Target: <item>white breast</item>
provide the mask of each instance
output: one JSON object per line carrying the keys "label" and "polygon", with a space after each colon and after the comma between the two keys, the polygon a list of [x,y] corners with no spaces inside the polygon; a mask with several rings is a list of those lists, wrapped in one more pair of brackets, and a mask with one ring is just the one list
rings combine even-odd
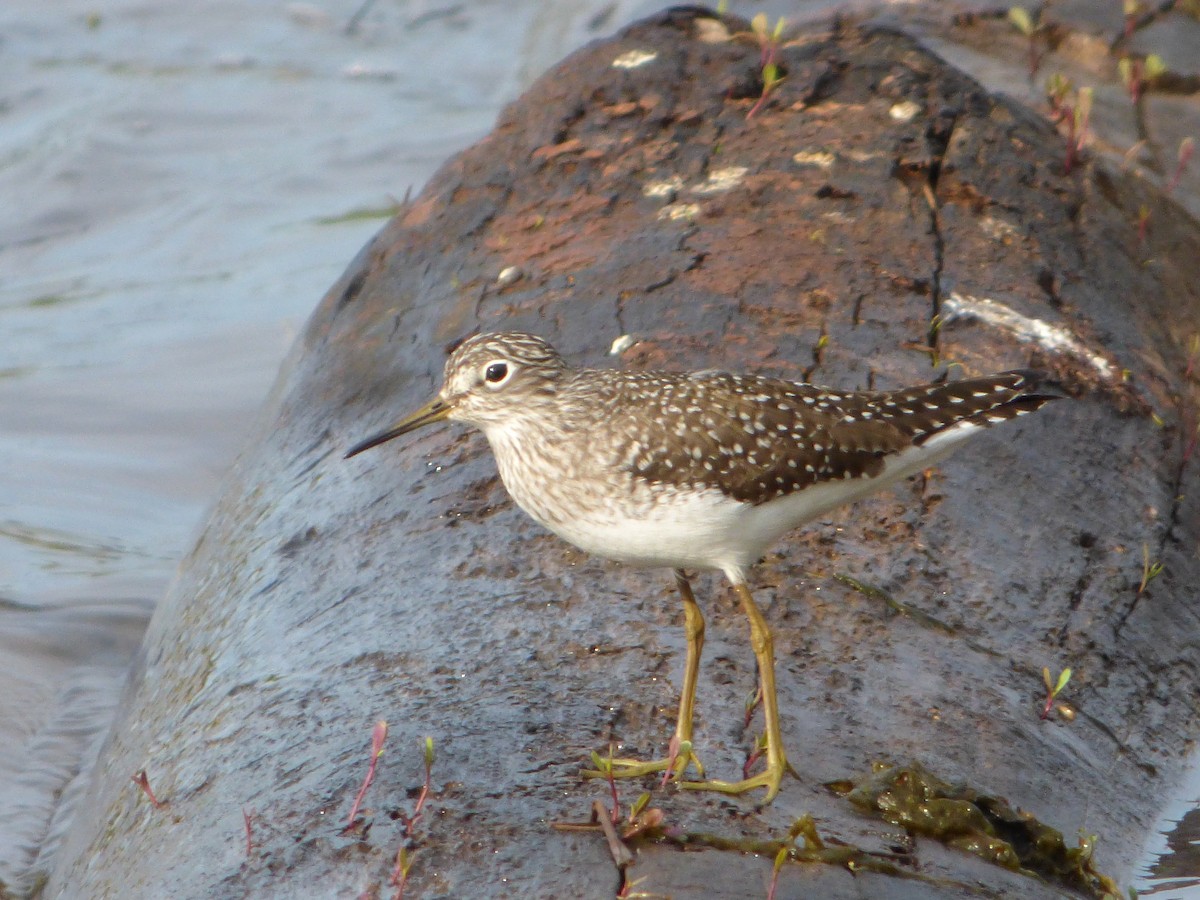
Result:
{"label": "white breast", "polygon": [[737,501],[714,488],[695,491],[661,485],[651,486],[635,480],[625,471],[595,465],[594,456],[560,453],[551,443],[531,444],[505,428],[487,429],[502,479],[511,496],[530,516],[557,535],[589,553],[634,565],[724,570],[733,580],[743,580],[744,573],[781,535],[829,511],[915,473],[945,458],[979,426],[968,423],[941,433],[922,446],[910,448],[886,459],[884,469],[875,477],[824,482],[758,506]]}

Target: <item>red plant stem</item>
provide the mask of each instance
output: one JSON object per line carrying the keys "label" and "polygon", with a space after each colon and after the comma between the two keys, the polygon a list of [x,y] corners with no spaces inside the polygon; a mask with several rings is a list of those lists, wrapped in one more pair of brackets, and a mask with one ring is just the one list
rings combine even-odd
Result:
{"label": "red plant stem", "polygon": [[159,801],[155,795],[150,785],[146,771],[142,768],[130,778],[143,792],[148,798],[156,809],[164,807],[166,802]]}
{"label": "red plant stem", "polygon": [[767,65],[776,62],[778,47],[773,39],[766,42],[761,48],[760,53],[760,70]]}
{"label": "red plant stem", "polygon": [[674,766],[677,760],[681,747],[681,742],[677,734],[672,736],[669,745],[667,763],[660,785],[660,789],[665,788],[672,775],[674,774]]}
{"label": "red plant stem", "polygon": [[776,893],[779,875],[781,870],[778,866],[774,868],[772,877],[766,897],[766,900],[775,900]]}
{"label": "red plant stem", "polygon": [[1131,100],[1136,107],[1140,99],[1144,84],[1143,77],[1143,64],[1141,60],[1133,59],[1130,65],[1130,76],[1128,89]]}
{"label": "red plant stem", "polygon": [[1166,192],[1169,196],[1177,187],[1189,163],[1194,150],[1194,143],[1188,145],[1185,149],[1181,149],[1177,166],[1169,183],[1166,188]]}
{"label": "red plant stem", "polygon": [[1068,108],[1068,133],[1066,153],[1064,160],[1064,174],[1070,175],[1074,163],[1076,147],[1076,132],[1075,123],[1076,119],[1073,109]]}
{"label": "red plant stem", "polygon": [[349,816],[346,831],[354,828],[363,799],[374,779],[378,761],[383,751],[383,744],[386,739],[388,727],[386,721],[381,720],[375,724],[372,737],[372,750],[367,773],[362,785],[356,797]]}
{"label": "red plant stem", "polygon": [[1049,719],[1048,718],[1054,702],[1055,696],[1053,693],[1048,693],[1047,697],[1039,717],[1043,720]]}
{"label": "red plant stem", "polygon": [[255,813],[243,807],[243,812],[245,835],[246,842],[245,846],[246,856],[251,857],[253,849],[252,825]]}
{"label": "red plant stem", "polygon": [[403,817],[405,824],[405,830],[404,834],[407,839],[411,837],[418,821],[421,817],[423,812],[423,807],[430,792],[430,785],[428,779],[419,794],[412,817]]}
{"label": "red plant stem", "polygon": [[[1185,434],[1190,433],[1190,438],[1184,448],[1181,459],[1181,467],[1187,466],[1196,448],[1198,439],[1200,435],[1200,422],[1197,422],[1196,413],[1189,409],[1182,417],[1182,427]],[[1195,358],[1189,358],[1187,369],[1184,374],[1185,379],[1190,378]]]}
{"label": "red plant stem", "polygon": [[615,779],[610,765],[608,772],[608,782],[610,789],[612,803],[611,816],[611,820],[614,827],[618,822],[620,817],[619,810],[619,802]]}
{"label": "red plant stem", "polygon": [[743,772],[744,778],[750,778],[750,770],[757,761],[762,758],[764,750],[760,749],[755,749],[748,757],[744,763],[743,768]]}

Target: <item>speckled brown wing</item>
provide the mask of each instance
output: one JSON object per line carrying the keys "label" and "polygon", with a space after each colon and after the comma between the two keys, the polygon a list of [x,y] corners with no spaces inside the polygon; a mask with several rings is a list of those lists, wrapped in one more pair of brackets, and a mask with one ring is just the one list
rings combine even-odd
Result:
{"label": "speckled brown wing", "polygon": [[716,373],[679,376],[663,396],[667,398],[662,410],[639,405],[639,413],[645,417],[638,430],[645,438],[631,457],[631,472],[652,482],[692,487],[711,486],[742,502],[758,504],[826,480],[872,474],[880,468],[882,457],[912,444],[903,431],[883,420],[861,421],[852,426],[837,403],[844,397],[812,386],[772,379]]}
{"label": "speckled brown wing", "polygon": [[1028,390],[1036,381],[1030,372],[1009,372],[993,376],[889,392],[837,392],[803,384],[750,376],[708,373],[672,378],[661,409],[639,404],[638,440],[626,457],[633,474],[659,484],[714,487],[736,500],[758,505],[821,482],[874,476],[882,470],[885,459],[964,423],[986,427],[1036,409],[1053,397]]}

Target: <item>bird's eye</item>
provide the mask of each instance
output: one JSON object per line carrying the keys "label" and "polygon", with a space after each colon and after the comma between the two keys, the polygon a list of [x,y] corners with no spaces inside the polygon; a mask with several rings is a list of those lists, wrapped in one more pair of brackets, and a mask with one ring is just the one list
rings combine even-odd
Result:
{"label": "bird's eye", "polygon": [[484,372],[484,378],[487,383],[494,385],[498,385],[504,382],[507,378],[509,374],[509,368],[507,364],[502,362],[493,362],[488,365]]}

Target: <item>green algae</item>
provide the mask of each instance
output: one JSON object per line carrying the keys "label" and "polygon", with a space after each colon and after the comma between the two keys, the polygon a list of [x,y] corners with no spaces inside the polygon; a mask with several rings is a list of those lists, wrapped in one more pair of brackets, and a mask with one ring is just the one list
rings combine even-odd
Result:
{"label": "green algae", "polygon": [[828,786],[857,806],[913,833],[933,838],[1007,869],[1022,872],[1098,898],[1119,897],[1115,882],[1095,869],[1093,855],[1095,836],[1081,837],[1077,846],[1068,847],[1061,832],[1040,822],[1032,814],[1013,808],[1005,799],[980,793],[966,785],[950,785],[916,763],[905,766],[877,765],[872,773],[855,782],[838,782]]}

